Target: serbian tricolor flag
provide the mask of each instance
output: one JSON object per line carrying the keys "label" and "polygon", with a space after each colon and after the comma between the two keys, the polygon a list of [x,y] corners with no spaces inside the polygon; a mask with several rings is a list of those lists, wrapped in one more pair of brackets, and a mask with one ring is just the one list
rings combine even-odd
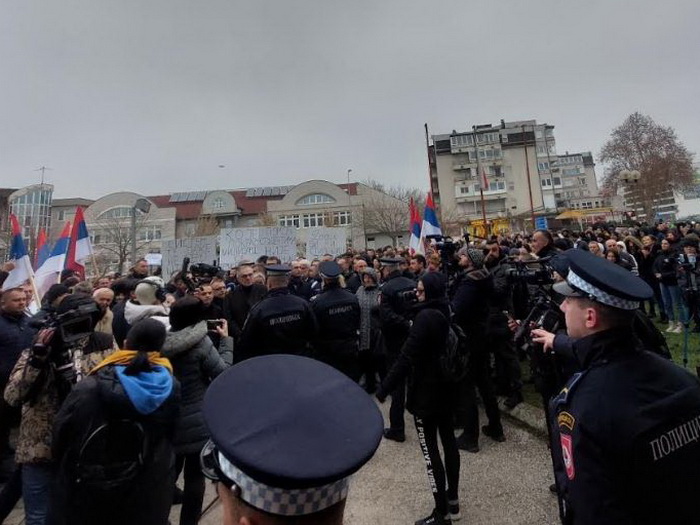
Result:
{"label": "serbian tricolor flag", "polygon": [[421,221],[419,213],[414,201],[411,197],[409,208],[410,210],[410,231],[409,250],[411,255],[418,253],[423,253],[422,246],[420,241],[421,229]]}
{"label": "serbian tricolor flag", "polygon": [[484,169],[482,165],[481,170],[480,177],[481,191],[485,191],[489,190],[489,183]]}
{"label": "serbian tricolor flag", "polygon": [[45,230],[41,228],[37,237],[36,249],[35,256],[34,266],[35,270],[42,266],[50,254],[50,250],[49,246],[47,242],[47,236]]}
{"label": "serbian tricolor flag", "polygon": [[10,271],[8,276],[2,286],[2,290],[7,290],[21,286],[34,277],[30,258],[25,245],[22,234],[22,230],[16,217],[13,213],[10,217],[12,231],[12,238],[10,252],[10,257],[14,264],[14,268]]}
{"label": "serbian tricolor flag", "polygon": [[64,267],[66,256],[70,242],[70,233],[71,231],[70,222],[66,222],[63,230],[53,247],[49,255],[42,265],[36,271],[35,279],[38,293],[41,298],[52,285],[58,283],[60,274]]}
{"label": "serbian tricolor flag", "polygon": [[435,207],[432,196],[432,193],[428,193],[423,217],[421,233],[421,238],[424,239],[430,236],[439,235],[443,235],[437,218]]}
{"label": "serbian tricolor flag", "polygon": [[70,242],[67,255],[66,254],[65,268],[75,271],[81,279],[85,279],[85,262],[92,254],[92,249],[84,217],[82,208],[78,207],[75,216],[71,233]]}

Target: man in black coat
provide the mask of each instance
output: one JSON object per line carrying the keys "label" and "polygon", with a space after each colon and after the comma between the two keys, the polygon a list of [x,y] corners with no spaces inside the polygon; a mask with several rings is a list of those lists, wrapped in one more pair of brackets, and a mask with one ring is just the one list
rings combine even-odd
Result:
{"label": "man in black coat", "polygon": [[697,378],[668,360],[641,349],[636,338],[630,337],[634,316],[640,302],[651,297],[654,293],[647,284],[623,268],[581,250],[571,250],[567,254],[570,266],[567,280],[554,285],[554,290],[566,297],[561,308],[565,315],[568,335],[573,339],[573,354],[578,361],[580,371],[571,376],[563,391],[550,402],[552,439],[551,448],[562,522],[566,525],[661,524],[678,525],[697,522],[696,484],[700,459],[700,383]]}
{"label": "man in black coat", "polygon": [[279,353],[301,355],[310,355],[311,343],[316,338],[317,324],[309,302],[291,294],[288,287],[290,267],[282,265],[266,266],[268,292],[264,299],[252,307],[242,330],[238,346],[234,353],[234,361],[239,362],[252,357]]}
{"label": "man in black coat", "polygon": [[504,441],[503,430],[500,419],[500,414],[489,372],[489,354],[487,346],[487,328],[490,304],[494,289],[493,278],[484,267],[484,253],[480,249],[464,247],[458,253],[460,267],[464,269],[457,282],[455,294],[452,301],[452,309],[454,313],[454,320],[464,331],[470,343],[470,363],[468,377],[461,383],[462,389],[460,393],[459,408],[457,416],[464,423],[464,432],[458,439],[459,447],[470,452],[478,452],[479,424],[479,415],[475,389],[478,388],[488,420],[488,425],[482,427],[482,432],[496,441]]}
{"label": "man in black coat", "polygon": [[[383,283],[380,292],[380,315],[382,335],[387,355],[387,370],[391,367],[398,357],[410,330],[409,311],[409,304],[401,294],[415,289],[415,281],[402,275],[399,265],[402,259],[389,257],[381,259]],[[406,383],[403,379],[390,394],[392,399],[390,410],[390,427],[384,431],[385,438],[401,442],[405,441],[404,411],[406,392]]]}
{"label": "man in black coat", "polygon": [[228,320],[229,335],[236,340],[239,338],[245,322],[252,307],[263,299],[267,293],[267,289],[264,285],[254,283],[252,278],[254,273],[253,264],[242,264],[238,266],[236,275],[238,283],[236,287],[227,294],[224,300],[224,317]]}
{"label": "man in black coat", "polygon": [[[20,288],[14,288],[3,292],[0,300],[0,391],[4,391],[9,379],[10,374],[23,350],[30,347],[36,330],[29,326],[29,317],[25,314],[26,298],[24,291]],[[16,426],[19,421],[20,411],[8,405],[4,399],[0,399],[0,460],[9,450],[9,435],[12,426]]]}
{"label": "man in black coat", "polygon": [[312,299],[311,306],[318,324],[318,334],[314,343],[315,357],[342,372],[354,381],[358,382],[361,375],[359,361],[359,335],[361,314],[358,298],[352,293],[341,288],[339,281],[340,273],[340,267],[335,261],[327,261],[319,264],[319,271],[323,281],[323,291]]}

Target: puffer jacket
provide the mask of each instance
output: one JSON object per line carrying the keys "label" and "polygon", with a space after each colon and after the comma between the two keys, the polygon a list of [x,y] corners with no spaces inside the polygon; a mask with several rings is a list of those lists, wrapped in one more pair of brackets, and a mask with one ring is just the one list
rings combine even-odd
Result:
{"label": "puffer jacket", "polygon": [[178,331],[168,332],[165,343],[161,351],[162,355],[170,360],[173,366],[175,376],[181,384],[181,407],[173,444],[177,454],[190,454],[199,452],[208,439],[208,434],[201,411],[201,407],[204,395],[211,381],[233,362],[233,341],[231,337],[222,337],[218,352],[208,336],[206,322],[202,321]]}

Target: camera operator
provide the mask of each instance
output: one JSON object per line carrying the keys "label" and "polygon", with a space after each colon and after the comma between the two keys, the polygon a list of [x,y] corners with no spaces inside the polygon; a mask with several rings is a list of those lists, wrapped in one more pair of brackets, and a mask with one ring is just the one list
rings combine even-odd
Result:
{"label": "camera operator", "polygon": [[164,304],[166,299],[164,284],[162,279],[158,277],[148,277],[137,284],[134,291],[134,298],[126,302],[124,312],[124,317],[126,322],[130,327],[138,321],[148,318],[152,318],[164,324],[167,331],[170,327],[169,320],[169,307]]}
{"label": "camera operator", "polygon": [[55,473],[51,448],[54,419],[62,403],[74,384],[115,349],[112,337],[106,334],[92,332],[100,316],[99,309],[91,297],[82,295],[68,295],[58,306],[56,316],[42,321],[44,327],[40,329],[32,345],[23,350],[11,374],[4,396],[9,405],[22,408],[22,417],[16,451],[15,461],[22,468],[22,490],[27,525],[43,525],[46,521],[51,484]]}
{"label": "camera operator", "polygon": [[[382,337],[386,352],[386,370],[390,368],[398,357],[410,330],[410,322],[408,318],[408,304],[401,294],[415,289],[415,280],[403,276],[399,267],[402,259],[393,257],[386,257],[379,260],[382,266],[381,273],[384,282],[380,290],[380,314]],[[384,430],[384,438],[404,443],[405,439],[404,412],[406,392],[406,379],[398,382],[396,388],[389,394],[392,399],[390,410],[390,427]]]}
{"label": "camera operator", "polygon": [[487,326],[487,336],[491,344],[489,345],[495,357],[496,375],[496,384],[507,396],[505,407],[512,408],[523,401],[520,363],[513,342],[512,335],[508,327],[508,317],[503,313],[511,310],[511,287],[506,274],[507,264],[502,264],[505,260],[495,237],[487,242],[488,251],[483,264],[493,277],[494,291],[489,311]]}
{"label": "camera operator", "polygon": [[465,246],[458,251],[459,265],[463,270],[455,279],[455,290],[451,305],[455,322],[460,326],[468,338],[470,346],[470,364],[467,378],[461,382],[457,414],[458,421],[464,425],[464,432],[458,439],[458,444],[461,449],[475,453],[479,451],[478,441],[479,437],[479,416],[475,388],[478,388],[488,419],[488,424],[481,428],[484,434],[499,442],[505,441],[498,405],[489,374],[489,357],[486,334],[490,305],[494,290],[493,277],[484,267],[484,254],[482,250]]}

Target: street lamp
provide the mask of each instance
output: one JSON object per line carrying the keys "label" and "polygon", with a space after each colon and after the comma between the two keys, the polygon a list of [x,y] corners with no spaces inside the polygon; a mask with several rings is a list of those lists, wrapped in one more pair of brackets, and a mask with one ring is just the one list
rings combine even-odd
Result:
{"label": "street lamp", "polygon": [[132,267],[136,262],[136,212],[139,211],[146,214],[150,211],[151,203],[147,200],[142,198],[138,198],[132,207],[131,214],[131,251]]}

